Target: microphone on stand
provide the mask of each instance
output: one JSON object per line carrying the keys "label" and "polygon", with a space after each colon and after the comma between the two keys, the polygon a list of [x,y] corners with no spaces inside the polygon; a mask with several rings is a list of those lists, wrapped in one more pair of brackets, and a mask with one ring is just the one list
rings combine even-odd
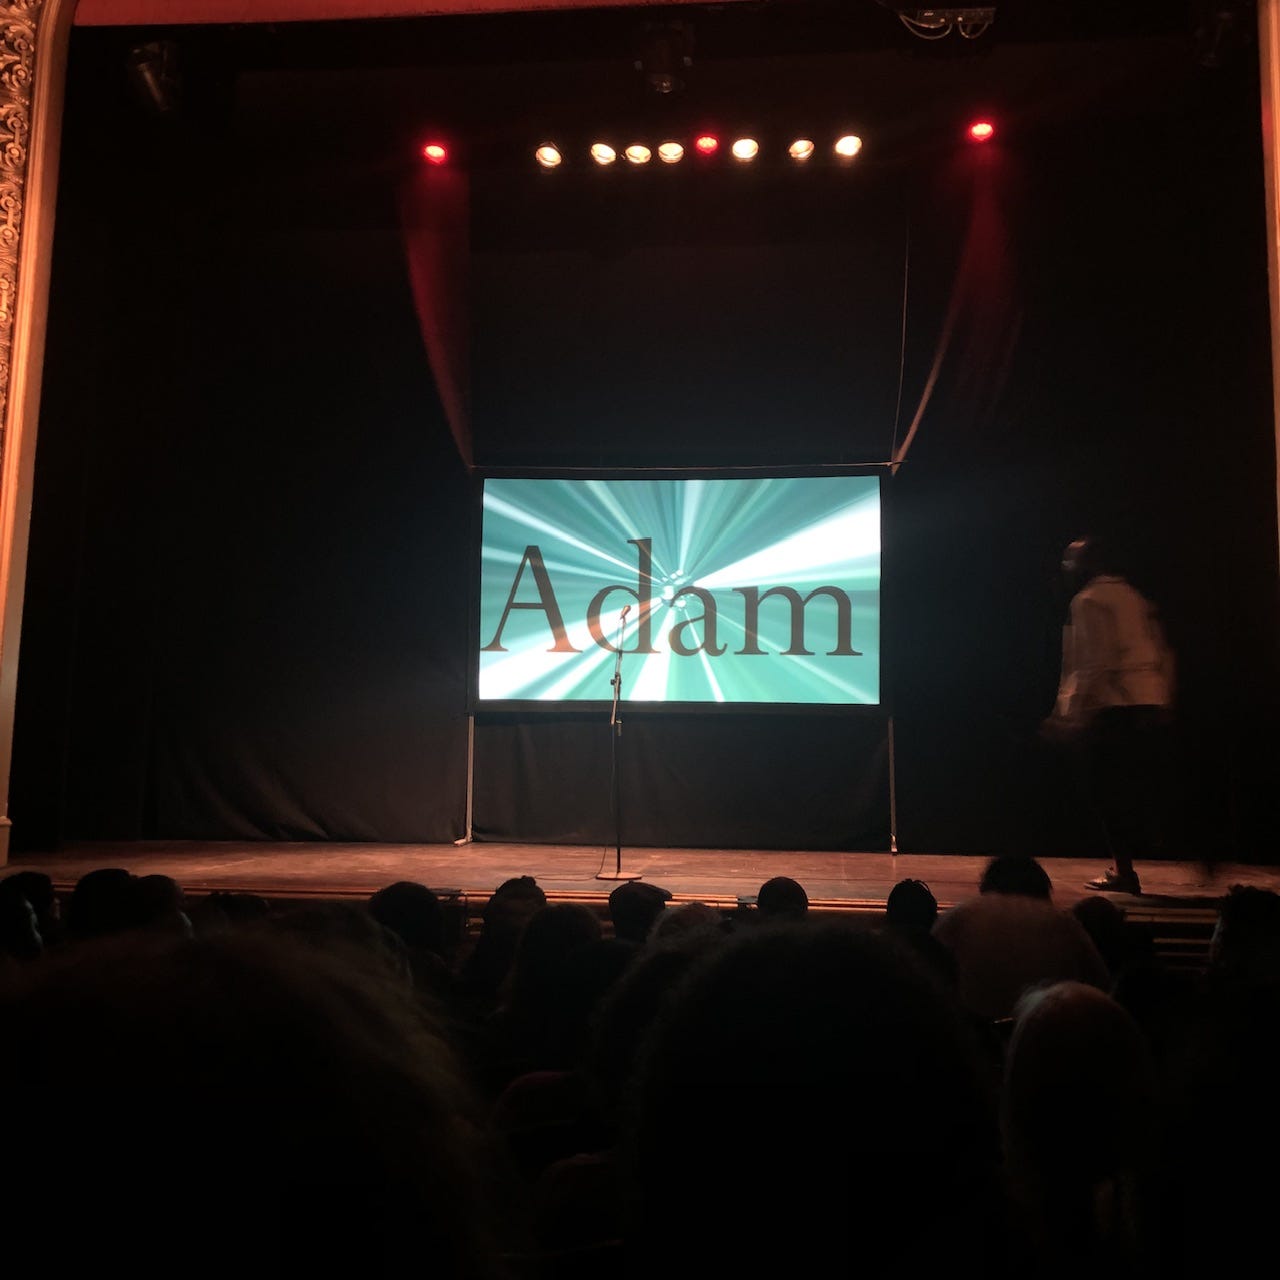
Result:
{"label": "microphone on stand", "polygon": [[614,824],[616,855],[615,870],[611,872],[599,871],[595,877],[600,880],[623,881],[640,879],[640,872],[623,872],[621,846],[621,804],[619,790],[617,751],[618,740],[621,735],[622,721],[618,711],[621,692],[621,670],[624,650],[622,646],[626,620],[632,606],[629,602],[621,611],[616,644],[614,648],[615,657],[614,672],[611,682],[613,690],[613,701],[610,719],[611,731],[610,776],[611,806]]}

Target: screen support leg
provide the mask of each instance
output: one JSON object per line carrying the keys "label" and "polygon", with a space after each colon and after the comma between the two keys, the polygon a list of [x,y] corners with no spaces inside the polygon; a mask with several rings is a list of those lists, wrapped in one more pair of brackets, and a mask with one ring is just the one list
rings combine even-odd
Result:
{"label": "screen support leg", "polygon": [[473,837],[473,794],[474,772],[474,738],[475,720],[473,714],[468,716],[467,733],[466,801],[465,814],[465,833],[463,837],[454,841],[455,846],[472,843]]}
{"label": "screen support leg", "polygon": [[895,856],[898,852],[897,833],[896,778],[895,741],[894,720],[891,714],[888,719],[888,765],[890,825],[890,853]]}

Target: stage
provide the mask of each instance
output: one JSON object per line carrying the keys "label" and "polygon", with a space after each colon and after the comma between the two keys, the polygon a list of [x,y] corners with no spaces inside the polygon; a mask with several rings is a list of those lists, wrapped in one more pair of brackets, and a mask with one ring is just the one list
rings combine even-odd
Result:
{"label": "stage", "polygon": [[[415,880],[460,903],[472,928],[493,890],[508,878],[532,874],[552,902],[579,901],[606,913],[608,896],[618,882],[596,877],[614,872],[619,859],[615,847],[497,843],[419,844],[214,842],[100,843],[79,844],[51,854],[29,854],[11,859],[2,874],[28,869],[47,872],[64,895],[87,870],[114,865],[139,875],[160,874],[174,878],[191,898],[217,891],[249,892],[279,903],[313,900],[362,900],[394,880]],[[774,876],[789,876],[805,887],[813,913],[880,917],[892,886],[907,876],[927,882],[943,910],[976,892],[985,857],[915,853],[623,847],[622,870],[671,891],[673,903],[701,901],[727,911],[750,907],[760,885]],[[1150,925],[1166,958],[1194,965],[1202,963],[1221,895],[1234,883],[1280,890],[1280,868],[1221,862],[1209,873],[1199,861],[1141,863],[1142,896],[1110,895],[1131,920]],[[1083,884],[1103,868],[1098,860],[1056,857],[1042,860],[1053,884],[1055,901],[1065,907],[1091,894]]]}

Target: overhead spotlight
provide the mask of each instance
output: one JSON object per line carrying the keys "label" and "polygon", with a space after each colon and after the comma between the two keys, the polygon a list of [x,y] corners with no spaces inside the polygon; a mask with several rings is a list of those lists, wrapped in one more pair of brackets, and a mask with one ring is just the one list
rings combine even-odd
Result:
{"label": "overhead spotlight", "polygon": [[759,151],[759,143],[753,138],[739,138],[732,144],[731,151],[734,157],[741,161],[749,161],[755,158]]}
{"label": "overhead spotlight", "polygon": [[658,154],[661,161],[667,164],[673,164],[678,162],[683,158],[684,148],[679,142],[669,141],[659,145]]}
{"label": "overhead spotlight", "polygon": [[636,165],[647,164],[651,158],[651,152],[649,148],[641,144],[632,144],[626,148],[624,154],[629,162]]}
{"label": "overhead spotlight", "polygon": [[427,162],[433,165],[442,165],[448,160],[448,150],[442,143],[432,142],[424,145],[421,149],[421,155]]}
{"label": "overhead spotlight", "polygon": [[558,147],[551,143],[544,143],[535,150],[535,158],[538,164],[549,169],[559,166],[562,162],[563,157]]}
{"label": "overhead spotlight", "polygon": [[815,145],[811,139],[797,139],[788,147],[789,156],[798,161],[808,160],[814,153]]}
{"label": "overhead spotlight", "polygon": [[683,20],[645,23],[637,33],[634,62],[635,69],[642,73],[645,87],[654,94],[667,95],[678,92],[685,87],[684,74],[692,66],[694,43],[692,27]]}
{"label": "overhead spotlight", "polygon": [[1242,50],[1256,29],[1257,16],[1249,11],[1257,7],[1242,0],[1194,0],[1192,19],[1192,37],[1196,58],[1201,66],[1213,70],[1221,68]]}
{"label": "overhead spotlight", "polygon": [[165,40],[151,42],[133,47],[128,54],[127,72],[134,93],[146,108],[158,115],[168,115],[176,110],[181,96],[181,81],[178,65],[178,46],[174,41]]}
{"label": "overhead spotlight", "polygon": [[982,143],[988,141],[994,136],[995,128],[991,121],[982,120],[971,124],[967,132],[970,139],[975,142]]}
{"label": "overhead spotlight", "polygon": [[713,155],[718,149],[719,145],[719,141],[715,136],[708,134],[702,134],[697,137],[694,144],[695,148],[700,155],[707,156]]}
{"label": "overhead spotlight", "polygon": [[837,155],[846,159],[855,157],[862,150],[862,139],[856,135],[846,135],[839,138],[834,145],[834,150]]}
{"label": "overhead spotlight", "polygon": [[610,145],[600,142],[591,145],[590,153],[593,160],[599,165],[605,166],[615,163],[617,156],[616,151]]}
{"label": "overhead spotlight", "polygon": [[974,40],[982,36],[993,24],[996,14],[996,6],[926,7],[902,3],[898,0],[878,0],[883,6],[894,11],[905,28],[920,39],[934,41],[943,39],[955,32],[963,39]]}

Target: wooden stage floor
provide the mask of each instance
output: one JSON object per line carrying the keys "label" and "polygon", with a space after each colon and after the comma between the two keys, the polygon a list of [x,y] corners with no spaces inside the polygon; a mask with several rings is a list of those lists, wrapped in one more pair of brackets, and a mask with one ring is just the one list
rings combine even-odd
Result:
{"label": "wooden stage floor", "polygon": [[[619,859],[615,847],[493,843],[411,844],[216,842],[82,844],[53,853],[15,855],[0,875],[29,868],[49,873],[61,891],[68,891],[82,874],[97,867],[118,866],[136,873],[172,876],[189,894],[198,896],[217,890],[253,892],[272,899],[361,899],[395,880],[412,880],[466,898],[474,910],[504,879],[532,874],[552,900],[604,904],[617,882],[597,878],[598,872],[613,872]],[[893,885],[906,876],[926,881],[943,909],[975,892],[986,857],[880,852],[821,852],[695,848],[624,848],[621,855],[622,869],[671,891],[675,902],[694,900],[736,908],[768,879],[782,874],[800,882],[816,910],[880,912]],[[1280,890],[1280,867],[1220,863],[1209,877],[1200,863],[1164,861],[1140,864],[1143,896],[1112,895],[1130,914],[1212,913],[1229,885],[1240,883]],[[1065,907],[1090,894],[1083,882],[1103,870],[1099,860],[1058,857],[1042,860],[1053,882],[1055,900]]]}

